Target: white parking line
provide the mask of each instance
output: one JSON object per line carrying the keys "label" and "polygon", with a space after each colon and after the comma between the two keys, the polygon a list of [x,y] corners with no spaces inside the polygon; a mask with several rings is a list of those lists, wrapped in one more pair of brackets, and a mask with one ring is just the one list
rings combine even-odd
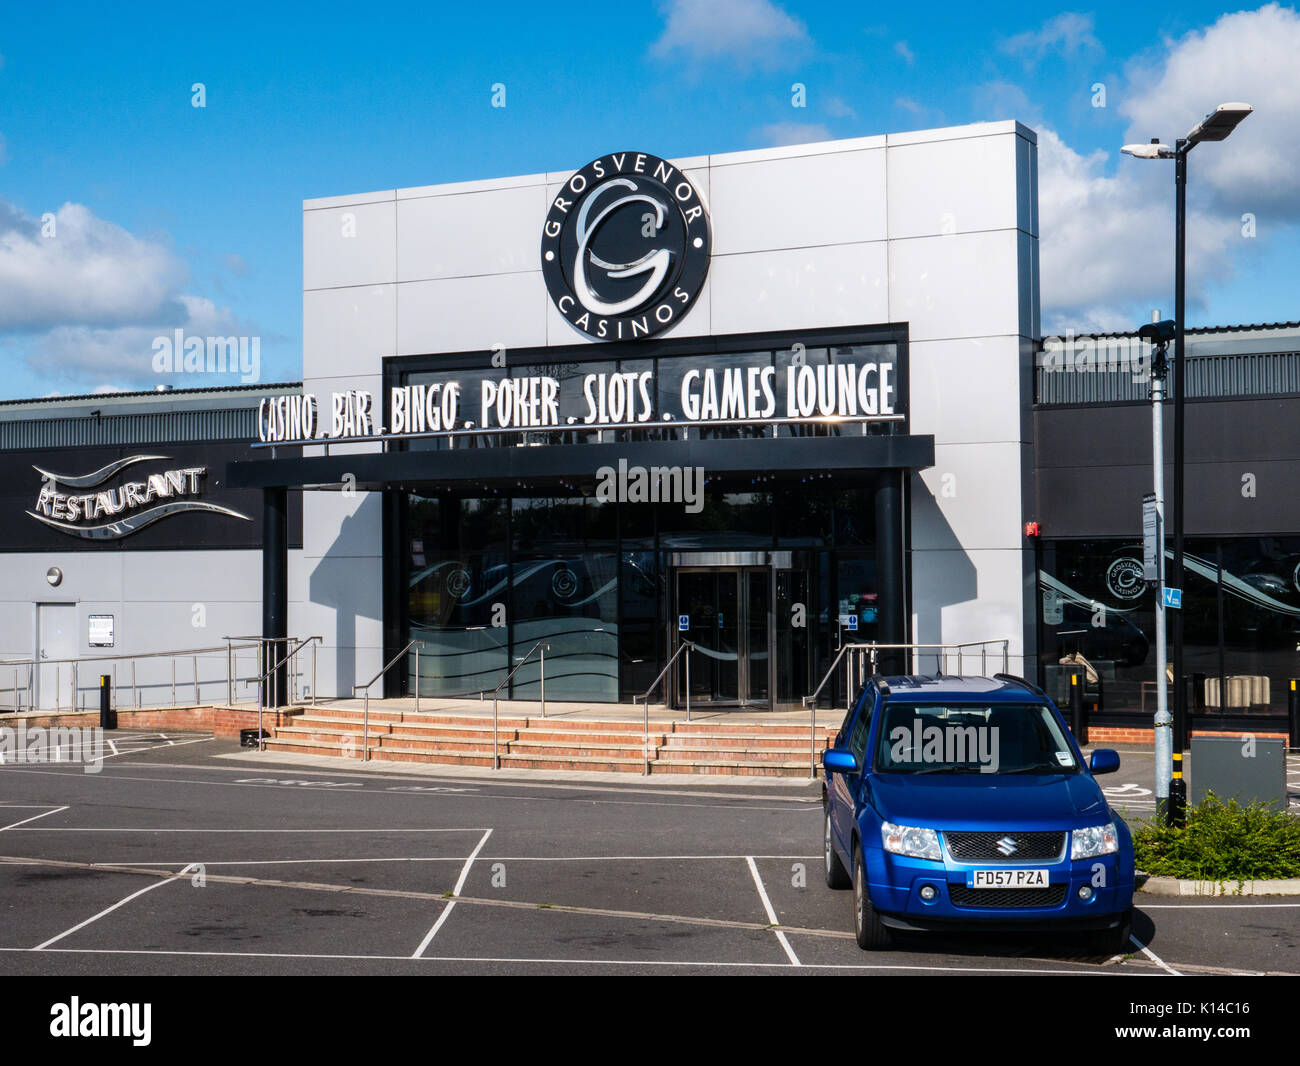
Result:
{"label": "white parking line", "polygon": [[110,833],[142,833],[229,834],[233,833],[244,834],[266,833],[295,834],[381,833],[394,834],[427,833],[457,833],[480,832],[479,827],[467,828],[413,828],[405,827],[383,828],[357,828],[353,829],[337,828],[306,829],[290,828],[263,829],[225,828],[164,828],[142,827],[60,827],[47,829],[41,828],[22,830],[28,832],[87,832]]}
{"label": "white parking line", "polygon": [[0,832],[17,828],[35,820],[59,813],[68,809],[67,805],[50,808],[40,814],[34,815],[28,818],[0,827]]}
{"label": "white parking line", "polygon": [[[778,928],[780,923],[772,906],[758,871],[754,858],[746,855],[746,860],[771,925]],[[802,965],[798,957],[784,934],[780,929],[774,928],[775,934],[792,965],[797,967]]]}
{"label": "white parking line", "polygon": [[156,881],[133,893],[95,915],[70,928],[30,950],[35,951],[40,951],[61,940],[75,932],[87,926],[138,897],[159,887],[173,882],[188,873],[188,868],[173,877],[162,880]]}
{"label": "white parking line", "polygon": [[471,867],[476,858],[492,833],[492,828],[487,828],[474,850],[467,859],[452,893],[453,899],[448,902],[430,930],[411,957],[417,959],[421,957],[455,907],[455,897],[459,896],[467,878]]}
{"label": "white parking line", "polygon": [[[517,862],[573,862],[624,861],[631,862],[654,861],[733,861],[750,857],[742,855],[591,855],[582,856],[480,856],[484,861]],[[393,862],[461,862],[460,856],[438,857],[383,857],[253,860],[225,860],[205,863],[209,866],[280,865],[287,864]],[[145,863],[154,866],[167,866],[182,865],[192,860],[147,860],[137,856],[114,862],[102,861],[91,864],[97,866],[119,866]],[[752,857],[758,860],[798,861],[821,861],[821,855],[758,855]]]}
{"label": "white parking line", "polygon": [[[820,801],[796,797],[770,797],[778,802],[786,802],[786,806],[762,806],[743,803],[747,799],[768,799],[768,797],[738,795],[724,797],[737,801],[729,804],[713,803],[668,803],[633,800],[594,800],[590,802],[602,805],[618,805],[720,809],[739,813],[766,812],[805,814],[821,813]],[[136,776],[115,773],[110,775],[98,775],[86,779],[100,785],[122,781],[193,784],[220,787],[281,789],[286,788],[300,790],[297,786],[288,786],[193,779],[166,778],[157,776]],[[478,785],[488,784],[505,789],[530,787],[541,788],[545,787],[570,792],[587,791],[609,793],[646,792],[625,787],[621,783],[604,788],[594,786],[542,785],[522,784],[514,780],[495,781],[483,779],[475,779],[467,783]],[[499,794],[481,792],[470,795],[447,792],[428,793],[439,799],[475,800],[480,799],[516,803],[519,797],[507,793]],[[11,772],[66,777],[66,772],[15,766]],[[405,797],[419,794],[407,792],[391,792],[379,789],[350,794],[368,796],[387,795]],[[535,796],[535,800],[559,803],[571,802],[571,797]],[[377,779],[415,780],[394,775],[375,775]],[[170,764],[123,764],[147,768],[170,766]],[[310,773],[294,766],[294,773]],[[444,779],[431,777],[426,779],[449,781],[462,779]],[[672,795],[686,794],[679,792],[663,792]],[[247,772],[247,768],[241,767],[236,772]],[[327,776],[349,776],[342,773]]]}
{"label": "white parking line", "polygon": [[[623,959],[496,957],[436,956],[415,958],[411,956],[301,953],[193,951],[148,949],[51,948],[49,954],[124,955],[237,958],[304,959],[346,961],[377,961],[439,963],[464,963],[676,968],[781,969],[788,972],[789,964],[772,962],[688,961]],[[1014,975],[1019,974],[1112,976],[1116,971],[1103,971],[1100,967],[1093,969],[1032,969],[1012,967],[977,967],[942,964],[929,965],[883,964],[832,964],[808,963],[804,968],[840,971],[939,972],[944,973],[958,972]],[[32,949],[0,947],[0,952],[28,952]]]}
{"label": "white parking line", "polygon": [[1232,909],[1289,908],[1300,908],[1300,903],[1199,903],[1177,904],[1148,904],[1140,901],[1135,904],[1140,910],[1161,909],[1172,909],[1176,910],[1208,908]]}
{"label": "white parking line", "polygon": [[1142,952],[1158,965],[1170,974],[1174,976],[1184,976],[1167,964],[1144,944],[1130,933],[1130,940],[1139,947]]}

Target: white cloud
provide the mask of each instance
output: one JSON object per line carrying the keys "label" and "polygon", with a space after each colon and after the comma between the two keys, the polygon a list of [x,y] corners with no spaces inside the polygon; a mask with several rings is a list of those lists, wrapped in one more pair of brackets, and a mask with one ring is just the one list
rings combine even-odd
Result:
{"label": "white cloud", "polygon": [[1041,110],[1020,86],[1008,81],[998,80],[977,85],[973,91],[974,109],[975,113],[988,116],[992,120],[1014,119],[1035,127],[1041,123]]}
{"label": "white cloud", "polygon": [[[1300,13],[1273,3],[1257,10],[1226,14],[1206,30],[1193,32],[1170,44],[1162,62],[1149,56],[1133,61],[1127,72],[1132,82],[1118,109],[1130,122],[1125,141],[1136,142],[1156,137],[1169,144],[1189,131],[1203,115],[1221,103],[1245,101],[1257,109],[1225,142],[1200,144],[1189,154],[1189,196],[1208,190],[1221,210],[1300,220],[1300,136],[1300,86],[1296,58],[1300,53]],[[1142,163],[1167,170],[1172,163]]]}
{"label": "white cloud", "polygon": [[857,113],[853,107],[840,96],[831,96],[826,101],[825,110],[828,115],[837,118],[857,118]]}
{"label": "white cloud", "polygon": [[1023,56],[1028,64],[1032,65],[1050,54],[1061,55],[1071,59],[1084,52],[1099,52],[1103,46],[1093,32],[1094,21],[1092,16],[1073,12],[1063,12],[1047,20],[1040,29],[1016,34],[1001,43],[1002,52]]}
{"label": "white cloud", "polygon": [[765,125],[757,133],[767,146],[779,146],[812,143],[830,140],[834,137],[827,127],[821,124],[783,122]]}
{"label": "white cloud", "polygon": [[0,332],[37,331],[68,323],[98,326],[123,325],[148,319],[174,303],[177,291],[188,275],[184,264],[161,244],[135,236],[113,223],[98,218],[83,205],[66,203],[55,212],[52,220],[33,219],[10,204],[0,201]]}
{"label": "white cloud", "polygon": [[724,58],[740,66],[758,65],[768,67],[787,65],[798,59],[811,43],[804,24],[768,0],[668,0],[660,6],[667,19],[663,32],[650,48],[651,55],[657,58],[683,56],[694,64]]}
{"label": "white cloud", "polygon": [[[1170,144],[1219,103],[1243,100],[1257,109],[1226,142],[1200,144],[1189,156],[1187,299],[1192,314],[1205,306],[1208,287],[1232,278],[1236,256],[1247,252],[1241,231],[1243,213],[1254,213],[1262,226],[1300,221],[1300,138],[1300,101],[1293,57],[1300,52],[1300,14],[1272,3],[1255,11],[1223,15],[1212,26],[1165,43],[1130,63],[1119,109],[1130,123],[1123,142],[1144,142],[1155,136]],[[1050,127],[1039,124],[1040,267],[1044,331],[1133,328],[1154,307],[1172,315],[1174,217],[1173,163],[1074,152]]]}
{"label": "white cloud", "polygon": [[901,40],[894,44],[894,51],[898,56],[904,60],[909,67],[913,66],[915,62],[915,55],[906,42]]}
{"label": "white cloud", "polygon": [[[1122,168],[1114,177],[1106,176],[1109,154],[1099,150],[1085,157],[1067,146],[1052,129],[1038,129],[1041,300],[1045,335],[1072,328],[1077,332],[1135,329],[1134,307],[1159,307],[1170,313],[1174,261],[1171,175],[1153,168]],[[1231,269],[1225,250],[1238,228],[1229,220],[1199,211],[1188,215],[1188,307],[1203,304],[1206,284],[1226,278]]]}
{"label": "white cloud", "polygon": [[210,299],[182,291],[188,275],[185,265],[160,241],[143,238],[96,216],[83,205],[66,203],[49,219],[36,219],[0,200],[0,338],[9,358],[21,358],[41,381],[65,383],[73,393],[148,387],[161,381],[152,364],[155,338],[183,330],[187,336],[254,336],[259,332]]}

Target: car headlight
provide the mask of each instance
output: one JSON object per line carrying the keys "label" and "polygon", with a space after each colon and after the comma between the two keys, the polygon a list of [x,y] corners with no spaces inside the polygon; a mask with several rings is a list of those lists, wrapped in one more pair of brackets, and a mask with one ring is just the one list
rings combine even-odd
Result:
{"label": "car headlight", "polygon": [[881,828],[883,847],[887,851],[902,855],[936,861],[941,861],[941,855],[938,836],[935,829],[898,825],[884,821]]}
{"label": "car headlight", "polygon": [[1114,822],[1099,826],[1077,829],[1072,832],[1071,859],[1082,859],[1118,852],[1118,837]]}

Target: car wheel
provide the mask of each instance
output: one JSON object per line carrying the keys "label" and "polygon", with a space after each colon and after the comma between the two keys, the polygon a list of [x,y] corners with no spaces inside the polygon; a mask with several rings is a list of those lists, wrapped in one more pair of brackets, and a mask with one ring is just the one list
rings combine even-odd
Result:
{"label": "car wheel", "polygon": [[833,845],[831,821],[828,806],[824,810],[824,835],[825,873],[826,883],[831,889],[842,890],[850,887],[851,883],[850,877]]}
{"label": "car wheel", "polygon": [[861,847],[855,844],[853,854],[853,880],[855,915],[855,932],[858,945],[865,950],[879,950],[888,947],[892,939],[890,931],[882,924],[878,915],[870,901],[867,889],[865,868]]}
{"label": "car wheel", "polygon": [[1094,953],[1111,956],[1127,952],[1130,946],[1132,911],[1131,907],[1123,916],[1119,926],[1111,929],[1100,930],[1092,934],[1091,945]]}

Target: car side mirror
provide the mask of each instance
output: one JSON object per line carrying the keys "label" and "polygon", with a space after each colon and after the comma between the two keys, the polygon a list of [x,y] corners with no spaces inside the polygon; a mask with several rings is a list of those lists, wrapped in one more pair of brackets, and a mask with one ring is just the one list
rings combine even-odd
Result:
{"label": "car side mirror", "polygon": [[1090,770],[1095,775],[1116,772],[1120,767],[1120,756],[1114,749],[1097,749],[1092,754],[1090,761]]}
{"label": "car side mirror", "polygon": [[855,773],[859,770],[857,759],[850,750],[842,748],[833,748],[825,751],[823,755],[823,765],[828,772]]}

